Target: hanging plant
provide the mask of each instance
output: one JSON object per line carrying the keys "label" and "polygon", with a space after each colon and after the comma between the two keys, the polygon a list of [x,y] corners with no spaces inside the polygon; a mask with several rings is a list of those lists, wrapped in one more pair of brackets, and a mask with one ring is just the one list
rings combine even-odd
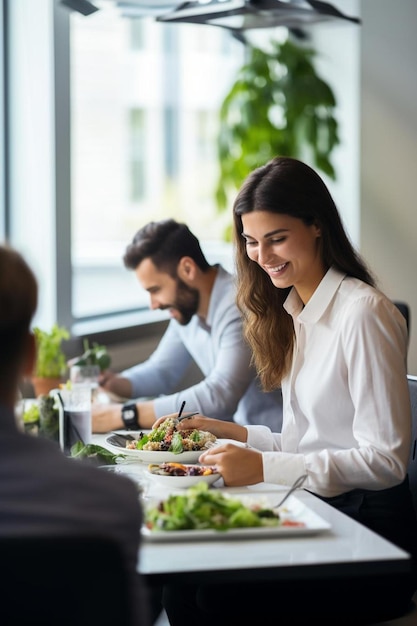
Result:
{"label": "hanging plant", "polygon": [[336,178],[335,169],[331,159],[334,147],[339,143],[337,120],[334,116],[336,101],[331,87],[318,75],[314,65],[315,50],[287,39],[284,43],[273,41],[268,51],[248,45],[248,59],[238,73],[237,79],[223,101],[220,112],[220,126],[218,140],[218,151],[220,171],[216,192],[216,197],[219,210],[224,210],[228,204],[229,194],[235,193],[249,173],[275,156],[290,156],[305,160],[332,178]]}

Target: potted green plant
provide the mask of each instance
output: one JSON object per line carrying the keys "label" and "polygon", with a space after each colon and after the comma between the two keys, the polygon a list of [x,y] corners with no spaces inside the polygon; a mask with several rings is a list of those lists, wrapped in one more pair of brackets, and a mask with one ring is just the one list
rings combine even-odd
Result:
{"label": "potted green plant", "polygon": [[70,339],[70,333],[65,327],[54,324],[49,332],[36,327],[33,330],[35,337],[37,353],[35,368],[32,380],[35,396],[46,395],[53,389],[58,387],[63,381],[67,370],[66,356],[62,348],[62,341]]}
{"label": "potted green plant", "polygon": [[234,194],[251,171],[276,156],[290,156],[308,161],[331,178],[336,179],[335,169],[331,159],[334,147],[339,143],[337,120],[334,116],[336,101],[332,89],[318,74],[314,64],[315,51],[304,43],[299,45],[289,37],[283,42],[273,41],[264,49],[247,44],[247,59],[239,70],[235,81],[223,101],[220,111],[220,125],[218,137],[219,176],[216,191],[216,199],[220,211],[224,210],[229,204],[229,197]]}

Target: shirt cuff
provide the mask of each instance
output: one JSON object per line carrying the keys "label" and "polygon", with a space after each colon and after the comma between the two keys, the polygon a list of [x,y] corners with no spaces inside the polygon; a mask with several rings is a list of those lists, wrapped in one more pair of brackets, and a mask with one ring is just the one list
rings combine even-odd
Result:
{"label": "shirt cuff", "polygon": [[262,452],[264,482],[276,484],[290,485],[300,476],[307,473],[306,470],[304,455],[298,454],[279,452]]}

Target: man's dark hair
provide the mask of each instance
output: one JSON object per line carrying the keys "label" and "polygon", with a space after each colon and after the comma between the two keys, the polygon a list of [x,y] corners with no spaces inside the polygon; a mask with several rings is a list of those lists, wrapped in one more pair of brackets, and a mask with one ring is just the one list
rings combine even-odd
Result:
{"label": "man's dark hair", "polygon": [[210,267],[202,251],[198,240],[185,224],[176,222],[173,218],[156,222],[152,221],[137,231],[132,241],[127,247],[123,259],[126,268],[136,269],[144,259],[149,258],[159,270],[166,272],[171,276],[175,277],[178,264],[181,258],[187,256],[193,259],[197,265],[203,272],[207,271]]}

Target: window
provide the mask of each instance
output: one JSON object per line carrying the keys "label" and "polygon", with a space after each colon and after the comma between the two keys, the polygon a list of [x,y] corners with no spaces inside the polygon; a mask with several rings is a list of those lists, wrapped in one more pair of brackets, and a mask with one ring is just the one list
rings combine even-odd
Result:
{"label": "window", "polygon": [[[9,139],[10,234],[12,243],[26,255],[40,281],[40,303],[36,325],[49,326],[56,320],[77,332],[83,323],[101,320],[100,328],[117,327],[116,315],[135,313],[135,323],[141,322],[137,312],[142,310],[146,321],[159,319],[155,311],[148,315],[148,294],[141,292],[134,273],[124,269],[122,256],[137,229],[148,221],[171,216],[186,222],[201,240],[210,261],[220,261],[230,268],[232,263],[230,247],[221,242],[226,216],[217,215],[214,196],[216,169],[215,132],[218,107],[243,56],[243,44],[233,40],[228,32],[203,26],[160,24],[150,18],[135,20],[123,18],[115,3],[94,1],[101,9],[87,17],[68,9],[58,0],[4,0],[8,15]],[[199,115],[205,124],[196,121]]]}
{"label": "window", "polygon": [[[6,213],[5,208],[6,202],[5,167],[6,163],[5,154],[5,146],[6,142],[5,137],[5,127],[4,123],[5,119],[5,113],[4,108],[5,102],[4,91],[0,86],[0,172],[0,241],[5,239],[7,230],[6,225]],[[3,86],[5,81],[4,71],[5,67],[4,62],[4,19],[3,4],[0,2],[0,85]]]}
{"label": "window", "polygon": [[130,22],[130,45],[133,50],[139,50],[143,49],[144,43],[144,32],[143,21],[140,19],[132,19]]}
{"label": "window", "polygon": [[231,265],[230,250],[226,258],[220,259],[217,253],[226,249],[222,241],[225,217],[218,215],[215,204],[216,152],[215,145],[218,108],[236,69],[243,59],[243,46],[239,42],[226,46],[223,40],[232,38],[228,32],[202,26],[160,24],[151,19],[125,20],[113,6],[107,5],[87,18],[77,13],[71,13],[71,60],[72,242],[73,315],[75,319],[148,307],[148,295],[141,291],[134,276],[122,266],[123,251],[138,228],[147,222],[171,216],[187,223],[211,253],[213,259]]}

